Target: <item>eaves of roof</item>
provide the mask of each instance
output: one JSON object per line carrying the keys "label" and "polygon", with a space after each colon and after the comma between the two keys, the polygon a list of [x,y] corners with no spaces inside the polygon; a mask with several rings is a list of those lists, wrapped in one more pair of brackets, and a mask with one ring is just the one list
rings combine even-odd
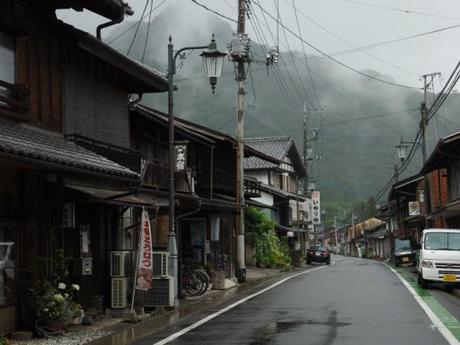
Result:
{"label": "eaves of roof", "polygon": [[426,174],[435,170],[443,168],[447,168],[452,161],[456,161],[460,160],[460,155],[458,154],[458,150],[460,147],[460,132],[456,132],[448,136],[441,138],[436,145],[431,154],[423,166],[420,173],[422,174]]}
{"label": "eaves of roof", "polygon": [[51,167],[64,170],[77,170],[81,172],[85,171],[120,178],[138,180],[139,174],[125,167],[102,156],[84,148],[66,139],[59,133],[43,128],[2,118],[0,118],[0,155],[7,158],[12,158],[29,162],[34,164]]}
{"label": "eaves of roof", "polygon": [[129,75],[131,78],[135,79],[138,86],[134,89],[130,87],[129,93],[137,93],[164,92],[168,90],[168,82],[166,76],[162,73],[153,68],[135,60],[121,53],[99,40],[93,36],[70,25],[58,20],[55,25],[55,30],[76,40],[76,44],[79,48],[96,57]]}

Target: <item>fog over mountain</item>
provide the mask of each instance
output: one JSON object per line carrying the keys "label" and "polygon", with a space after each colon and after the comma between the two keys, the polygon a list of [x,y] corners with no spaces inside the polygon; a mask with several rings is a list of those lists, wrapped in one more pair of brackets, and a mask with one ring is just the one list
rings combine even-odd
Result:
{"label": "fog over mountain", "polygon": [[[324,197],[331,201],[345,202],[359,198],[368,198],[376,194],[393,174],[395,161],[395,147],[402,136],[407,141],[413,141],[418,128],[420,115],[419,107],[424,95],[420,90],[404,88],[388,85],[353,72],[322,56],[308,54],[308,60],[314,87],[302,51],[287,52],[282,50],[279,64],[267,68],[263,62],[267,48],[255,37],[251,37],[253,59],[246,84],[246,106],[245,137],[288,135],[294,137],[300,154],[303,149],[303,111],[305,102],[308,111],[309,138],[314,139],[313,128],[319,131],[318,140],[310,140],[309,145],[317,159],[313,161],[312,176],[317,180]],[[236,119],[236,87],[232,61],[226,61],[222,78],[217,81],[216,93],[212,95],[208,82],[204,77],[198,50],[181,62],[175,78],[179,90],[175,94],[175,115],[234,135]],[[196,14],[180,11],[176,6],[166,6],[151,22],[144,63],[165,72],[167,68],[166,62],[168,37],[172,35],[175,48],[207,44],[213,32],[220,48],[224,50],[231,40],[234,28],[228,23],[213,15],[200,12],[199,25],[193,26],[176,24],[186,22],[188,17]],[[442,109],[429,124],[428,133],[429,152],[440,136],[460,130],[456,114],[460,105],[460,96],[453,94]],[[142,21],[130,52],[129,56],[140,60],[143,54],[148,24]],[[133,39],[135,30],[131,30],[110,44],[125,54]],[[167,94],[144,97],[144,104],[166,111]],[[104,41],[109,42],[136,22],[126,21],[105,34]],[[421,154],[417,153],[403,177],[417,172],[421,165]],[[374,70],[362,71],[381,79],[392,81],[391,77]],[[440,91],[441,84],[435,79],[435,91]],[[434,100],[430,92],[428,104]]]}

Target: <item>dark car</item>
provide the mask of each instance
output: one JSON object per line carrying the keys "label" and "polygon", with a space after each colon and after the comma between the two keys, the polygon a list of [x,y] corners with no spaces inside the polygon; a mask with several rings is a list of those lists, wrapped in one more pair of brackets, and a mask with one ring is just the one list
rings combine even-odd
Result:
{"label": "dark car", "polygon": [[416,261],[416,251],[413,247],[411,241],[408,239],[395,239],[395,245],[394,258],[396,267],[404,265],[415,265]]}
{"label": "dark car", "polygon": [[308,249],[306,256],[306,263],[309,264],[312,262],[327,263],[325,264],[329,265],[331,261],[330,254],[329,250],[322,246],[313,246]]}

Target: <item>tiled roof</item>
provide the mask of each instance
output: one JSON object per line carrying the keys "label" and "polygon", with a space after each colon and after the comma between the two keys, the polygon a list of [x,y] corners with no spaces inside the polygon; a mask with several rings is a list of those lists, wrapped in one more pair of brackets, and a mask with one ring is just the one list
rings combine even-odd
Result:
{"label": "tiled roof", "polygon": [[91,151],[84,148],[64,138],[61,134],[42,128],[5,119],[0,119],[0,153],[13,155],[43,163],[49,163],[68,168],[81,169],[109,175],[127,178],[137,179],[140,176],[135,172]]}
{"label": "tiled roof", "polygon": [[[287,136],[275,137],[252,138],[243,140],[246,145],[254,149],[274,158],[280,161],[284,159],[287,154],[293,143],[293,138]],[[278,166],[273,163],[265,161],[256,157],[250,157],[244,159],[244,169],[268,169],[273,168]]]}

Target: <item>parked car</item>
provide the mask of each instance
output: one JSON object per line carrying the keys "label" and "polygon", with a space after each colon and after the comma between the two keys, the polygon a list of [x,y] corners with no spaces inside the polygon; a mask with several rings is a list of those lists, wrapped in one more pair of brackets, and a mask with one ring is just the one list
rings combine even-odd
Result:
{"label": "parked car", "polygon": [[418,283],[422,288],[426,288],[429,283],[444,283],[451,287],[460,284],[460,229],[425,229],[422,234],[421,243],[419,246],[419,262],[417,267],[418,275]]}
{"label": "parked car", "polygon": [[307,264],[311,264],[313,262],[325,263],[328,265],[330,264],[331,260],[330,254],[329,250],[322,246],[312,246],[307,250],[306,257],[306,262]]}
{"label": "parked car", "polygon": [[413,247],[409,239],[395,239],[395,243],[394,258],[396,267],[403,265],[415,265],[416,261],[416,251]]}

